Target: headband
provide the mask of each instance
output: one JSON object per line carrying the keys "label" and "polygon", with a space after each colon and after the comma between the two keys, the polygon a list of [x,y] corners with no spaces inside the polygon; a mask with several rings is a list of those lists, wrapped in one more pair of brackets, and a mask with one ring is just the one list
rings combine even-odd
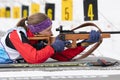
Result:
{"label": "headband", "polygon": [[33,33],[38,33],[46,29],[52,25],[52,21],[48,18],[42,22],[39,23],[34,25],[29,25],[29,23],[27,27],[31,30],[30,31]]}

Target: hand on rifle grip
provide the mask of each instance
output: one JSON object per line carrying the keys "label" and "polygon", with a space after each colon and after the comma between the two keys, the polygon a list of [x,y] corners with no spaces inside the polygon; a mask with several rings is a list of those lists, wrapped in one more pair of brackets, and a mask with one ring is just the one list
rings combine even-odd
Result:
{"label": "hand on rifle grip", "polygon": [[58,38],[60,37],[56,37],[55,41],[54,42],[51,46],[54,48],[55,52],[60,52],[64,50],[65,45],[65,41],[64,41],[60,39]]}
{"label": "hand on rifle grip", "polygon": [[72,47],[71,42],[69,40],[65,40],[65,36],[63,35],[58,35],[56,38],[61,40],[64,41],[65,45],[65,47],[70,48]]}

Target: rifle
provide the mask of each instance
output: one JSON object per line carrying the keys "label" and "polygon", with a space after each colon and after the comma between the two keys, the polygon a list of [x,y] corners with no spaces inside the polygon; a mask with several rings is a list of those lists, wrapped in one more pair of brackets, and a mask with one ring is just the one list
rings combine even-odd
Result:
{"label": "rifle", "polygon": [[[72,40],[71,47],[71,48],[75,48],[76,46],[76,42],[77,40],[88,39],[89,37],[89,32],[81,31],[83,32],[77,32],[79,33],[74,32],[75,28],[74,30],[63,30],[63,28],[61,25],[60,27],[55,30],[58,31],[59,31],[60,37],[59,35],[60,39],[65,40]],[[30,37],[27,39],[32,40],[47,40],[48,41],[48,45],[52,44],[54,42],[55,38],[55,37],[48,35],[35,35],[35,37]],[[110,38],[110,34],[120,34],[120,31],[108,31],[106,32],[101,32],[101,38]],[[87,24],[83,24],[82,27],[85,26],[89,25],[93,25],[93,23],[85,23]],[[94,26],[96,26],[95,23]],[[78,28],[77,26],[76,30]]]}
{"label": "rifle", "polygon": [[[101,30],[96,24],[92,23],[85,23],[71,30],[63,30],[62,25],[61,27],[56,29],[56,31],[59,31],[60,39],[65,40],[72,40],[71,46],[67,47],[70,48],[75,48],[77,46],[76,43],[77,40],[86,39],[90,38],[89,37],[89,32],[80,32],[76,33],[73,31],[79,28],[82,28],[88,26],[93,26],[97,28],[98,28],[98,29],[101,33],[101,38],[98,43],[97,41],[94,46],[91,47],[93,48],[91,48],[81,56],[73,60],[75,60],[82,59],[88,56],[95,50],[99,47],[103,40],[103,38],[110,38],[110,35],[113,34],[120,34],[120,31],[114,31],[102,32]],[[55,39],[56,38],[49,35],[35,35],[35,37],[28,38],[31,40],[40,40],[44,39],[48,41],[48,45],[52,44],[54,41]]]}

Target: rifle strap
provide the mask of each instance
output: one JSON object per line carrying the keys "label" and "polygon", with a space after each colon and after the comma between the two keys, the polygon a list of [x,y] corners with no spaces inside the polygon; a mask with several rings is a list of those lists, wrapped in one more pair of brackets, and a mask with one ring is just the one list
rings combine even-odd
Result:
{"label": "rifle strap", "polygon": [[[99,47],[103,40],[101,37],[98,43],[97,41],[93,47],[92,47],[86,52],[82,55],[75,60],[86,58],[88,56],[95,50]],[[101,33],[102,31],[101,30],[96,24],[92,23],[85,23],[81,24],[81,25],[77,27],[72,29],[71,31],[77,30],[77,29],[89,26],[93,26],[97,28]]]}

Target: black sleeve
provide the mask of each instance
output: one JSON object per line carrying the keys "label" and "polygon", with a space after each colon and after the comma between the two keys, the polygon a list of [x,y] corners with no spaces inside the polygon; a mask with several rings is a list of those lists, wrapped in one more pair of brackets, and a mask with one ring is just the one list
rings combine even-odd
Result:
{"label": "black sleeve", "polygon": [[[5,42],[7,46],[13,49],[15,49],[14,45],[12,43],[9,38],[9,34],[11,33],[9,33],[6,38]],[[29,40],[28,39],[22,31],[20,31],[21,38],[23,43],[29,43]]]}
{"label": "black sleeve", "polygon": [[44,42],[42,41],[38,41],[38,43],[33,45],[32,46],[38,50],[39,50],[45,47],[46,46]]}

